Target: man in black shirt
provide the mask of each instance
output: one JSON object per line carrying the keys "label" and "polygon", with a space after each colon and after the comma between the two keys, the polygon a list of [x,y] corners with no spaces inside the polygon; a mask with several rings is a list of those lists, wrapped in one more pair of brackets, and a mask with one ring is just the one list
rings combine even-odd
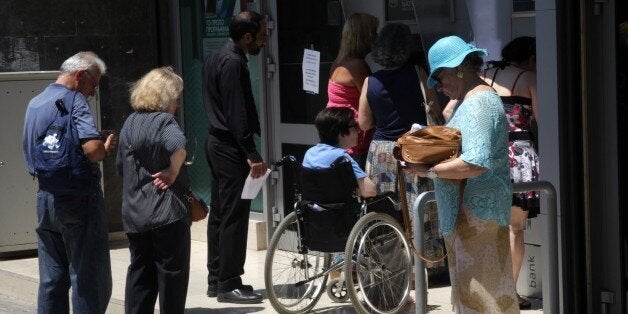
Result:
{"label": "man in black shirt", "polygon": [[233,17],[230,27],[230,40],[219,50],[209,55],[205,62],[203,70],[203,96],[206,113],[210,124],[208,137],[206,143],[206,153],[212,176],[212,199],[207,232],[208,250],[208,289],[206,294],[210,297],[217,296],[219,302],[245,303],[258,303],[262,301],[261,295],[253,292],[252,287],[242,283],[241,276],[244,272],[250,206],[251,200],[240,199],[246,177],[250,174],[254,179],[266,174],[267,166],[255,147],[254,134],[260,134],[260,127],[251,87],[246,54],[257,55],[265,44],[268,36],[267,23],[262,15],[247,10]]}

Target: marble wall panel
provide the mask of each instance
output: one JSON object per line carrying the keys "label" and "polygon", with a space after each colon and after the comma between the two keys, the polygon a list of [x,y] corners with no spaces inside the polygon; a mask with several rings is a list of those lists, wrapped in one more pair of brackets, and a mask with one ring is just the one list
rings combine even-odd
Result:
{"label": "marble wall panel", "polygon": [[35,71],[40,69],[39,45],[39,41],[37,37],[0,37],[0,72],[27,71]]}
{"label": "marble wall panel", "polygon": [[46,33],[50,29],[49,21],[49,17],[51,10],[50,1],[44,0],[45,1],[2,0],[0,7],[0,36],[16,36],[20,37],[38,35]]}

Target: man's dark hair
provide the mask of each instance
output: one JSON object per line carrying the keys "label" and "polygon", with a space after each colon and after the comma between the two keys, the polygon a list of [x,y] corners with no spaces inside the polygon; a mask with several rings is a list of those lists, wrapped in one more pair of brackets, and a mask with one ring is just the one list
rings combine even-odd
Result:
{"label": "man's dark hair", "polygon": [[347,108],[337,108],[326,108],[319,112],[315,119],[315,125],[318,131],[321,143],[322,143],[334,146],[338,144],[338,135],[348,135],[350,132],[350,127],[355,126],[356,124],[353,111]]}
{"label": "man's dark hair", "polygon": [[235,42],[241,39],[247,33],[251,33],[252,36],[255,37],[260,28],[262,22],[265,18],[264,16],[256,12],[252,11],[243,11],[233,17],[232,21],[229,28],[230,35],[231,39]]}

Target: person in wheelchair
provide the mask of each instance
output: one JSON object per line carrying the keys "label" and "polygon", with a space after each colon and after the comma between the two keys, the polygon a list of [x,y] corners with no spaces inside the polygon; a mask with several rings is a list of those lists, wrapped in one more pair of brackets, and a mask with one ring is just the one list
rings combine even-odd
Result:
{"label": "person in wheelchair", "polygon": [[[379,210],[399,212],[393,205],[382,206],[389,197],[385,195],[382,202],[377,194],[375,185],[347,152],[346,148],[355,146],[358,136],[358,127],[352,110],[345,108],[325,108],[317,115],[315,122],[321,142],[309,149],[300,165],[293,156],[285,156],[277,165],[293,170],[295,195],[294,211],[285,216],[277,227],[269,243],[265,263],[265,285],[270,303],[280,313],[306,313],[313,308],[324,291],[336,302],[343,302],[350,298],[359,313],[375,312],[398,313],[406,304],[410,289],[412,259],[404,232],[397,219]],[[382,204],[374,205],[378,201]]]}
{"label": "person in wheelchair", "polygon": [[316,116],[315,123],[321,142],[306,151],[302,165],[306,168],[316,169],[329,168],[339,157],[344,156],[350,161],[356,178],[361,196],[365,198],[373,197],[377,194],[375,185],[367,176],[365,172],[361,169],[356,161],[347,153],[346,149],[357,145],[358,139],[359,126],[355,121],[353,111],[347,108],[333,107],[335,108],[325,108]]}

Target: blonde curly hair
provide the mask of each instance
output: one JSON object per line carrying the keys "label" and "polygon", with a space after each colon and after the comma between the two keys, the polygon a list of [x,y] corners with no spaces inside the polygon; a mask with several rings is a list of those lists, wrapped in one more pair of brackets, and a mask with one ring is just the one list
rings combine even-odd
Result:
{"label": "blonde curly hair", "polygon": [[154,69],[149,72],[140,79],[131,85],[130,92],[131,107],[136,111],[165,111],[173,101],[179,98],[183,89],[183,79],[169,66]]}

